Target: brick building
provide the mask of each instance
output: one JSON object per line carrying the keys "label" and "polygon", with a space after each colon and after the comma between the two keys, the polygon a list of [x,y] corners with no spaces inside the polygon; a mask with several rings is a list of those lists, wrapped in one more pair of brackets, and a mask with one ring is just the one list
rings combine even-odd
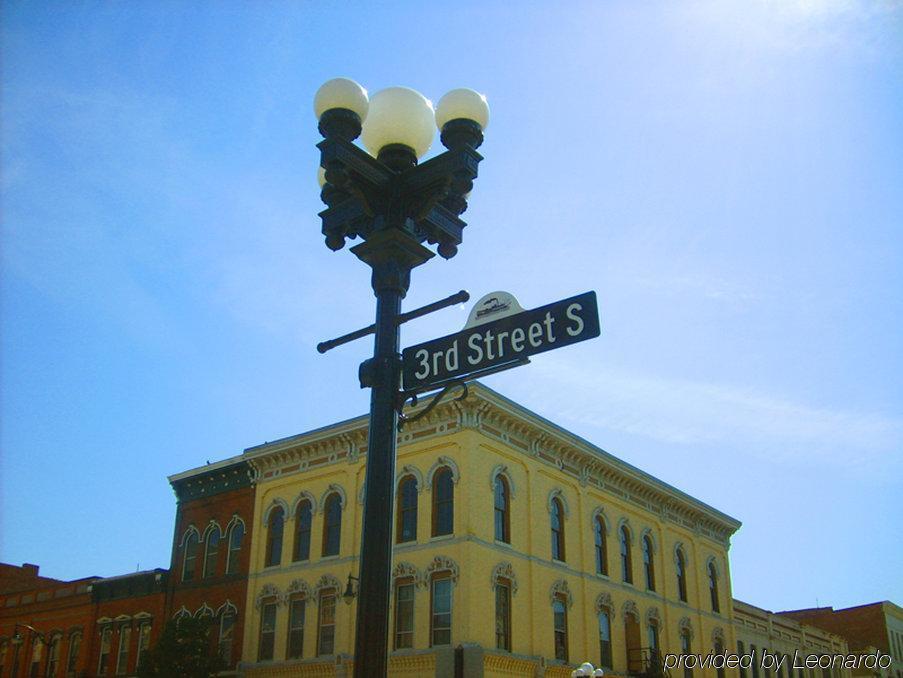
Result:
{"label": "brick building", "polygon": [[171,560],[172,572],[168,606],[169,616],[209,617],[215,626],[210,642],[216,645],[228,667],[233,669],[242,656],[242,641],[244,630],[244,612],[247,590],[251,533],[253,528],[254,489],[250,464],[239,457],[226,460],[172,476],[169,479],[178,500]]}
{"label": "brick building", "polygon": [[876,672],[858,672],[854,671],[854,675],[879,675],[903,678],[903,609],[890,601],[885,601],[836,610],[832,606],[780,612],[781,616],[823,628],[844,637],[848,643],[852,652],[870,653],[878,650],[883,654],[892,656],[894,661],[889,669]]}

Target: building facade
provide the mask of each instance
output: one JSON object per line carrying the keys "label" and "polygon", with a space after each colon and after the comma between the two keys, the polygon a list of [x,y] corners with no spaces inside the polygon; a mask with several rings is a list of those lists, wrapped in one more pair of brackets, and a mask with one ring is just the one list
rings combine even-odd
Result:
{"label": "building facade", "polygon": [[752,654],[749,668],[739,668],[739,678],[849,678],[851,672],[840,663],[831,661],[838,666],[820,667],[805,667],[805,657],[809,655],[828,656],[846,656],[849,652],[848,644],[843,637],[819,627],[802,623],[795,620],[734,599],[734,617],[737,641],[736,650],[738,655]]}
{"label": "building facade", "polygon": [[[620,674],[636,672],[663,652],[702,652],[734,646],[728,543],[739,522],[610,455],[477,383],[466,400],[441,406],[400,433],[397,465],[390,671],[394,676],[453,675],[456,664],[468,676],[569,676],[574,665],[588,659]],[[244,457],[255,470],[256,488],[244,645],[243,672],[252,676],[346,674],[352,661],[356,601],[341,597],[357,567],[362,513],[367,418],[363,417],[247,450]]]}

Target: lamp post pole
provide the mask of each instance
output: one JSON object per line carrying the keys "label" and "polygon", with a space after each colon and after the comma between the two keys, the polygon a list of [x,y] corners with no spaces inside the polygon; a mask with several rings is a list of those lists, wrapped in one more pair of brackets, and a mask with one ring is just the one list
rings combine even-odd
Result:
{"label": "lamp post pole", "polygon": [[[350,250],[372,269],[371,284],[377,301],[373,358],[362,363],[359,373],[361,388],[371,387],[369,433],[367,450],[355,644],[354,678],[383,677],[387,673],[394,501],[394,483],[401,367],[399,326],[402,300],[410,287],[410,271],[435,255],[424,243],[433,244],[444,259],[455,255],[466,225],[458,216],[465,211],[481,157],[475,149],[481,144],[489,113],[485,98],[471,90],[452,90],[441,99],[435,112],[427,99],[411,89],[395,87],[377,92],[370,100],[364,88],[352,81],[340,78],[325,83],[316,94],[314,105],[324,140],[317,145],[321,152],[321,198],[328,208],[320,213],[327,246],[334,251],[343,248],[346,238],[364,240]],[[427,152],[435,132],[437,124],[447,151],[419,165],[417,160]],[[361,133],[369,154],[352,143]]]}

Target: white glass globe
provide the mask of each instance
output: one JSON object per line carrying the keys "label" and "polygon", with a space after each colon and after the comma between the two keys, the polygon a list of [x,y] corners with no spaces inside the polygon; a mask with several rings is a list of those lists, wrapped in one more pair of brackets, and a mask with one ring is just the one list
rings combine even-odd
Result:
{"label": "white glass globe", "polygon": [[579,669],[585,673],[585,675],[591,675],[594,670],[594,666],[589,662],[585,662],[580,665]]}
{"label": "white glass globe", "polygon": [[358,114],[362,120],[367,119],[369,104],[367,92],[362,86],[353,80],[345,78],[335,78],[324,83],[317,91],[314,98],[314,110],[318,120],[325,111],[335,108],[349,109]]}
{"label": "white glass globe", "polygon": [[326,175],[324,167],[319,167],[317,174],[318,183],[321,189],[326,183]]}
{"label": "white glass globe", "polygon": [[422,157],[429,149],[435,136],[433,103],[414,89],[403,87],[391,87],[375,93],[370,100],[369,113],[364,123],[361,138],[365,147],[375,157],[381,149],[390,144],[403,144],[413,149],[418,158]]}
{"label": "white glass globe", "polygon": [[602,668],[598,668],[593,671],[592,676],[595,678],[600,678],[604,676],[604,672]]}
{"label": "white glass globe", "polygon": [[468,119],[478,123],[483,131],[487,128],[489,120],[489,107],[485,96],[471,89],[461,88],[449,91],[439,101],[436,107],[436,124],[440,131],[448,121],[460,118]]}

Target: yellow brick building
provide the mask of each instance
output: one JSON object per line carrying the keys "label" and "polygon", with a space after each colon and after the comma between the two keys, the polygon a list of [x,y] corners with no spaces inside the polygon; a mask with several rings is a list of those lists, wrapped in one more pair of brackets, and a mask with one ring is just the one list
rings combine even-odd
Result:
{"label": "yellow brick building", "polygon": [[[393,566],[390,675],[397,676],[454,676],[456,662],[465,676],[569,676],[572,668],[584,660],[609,667],[614,675],[640,669],[655,651],[707,653],[714,648],[735,648],[728,548],[739,522],[622,461],[480,384],[472,384],[467,400],[445,403],[398,434],[396,529]],[[246,450],[257,484],[242,670],[249,676],[350,675],[356,606],[341,599],[349,574],[358,574],[367,420],[366,416]],[[716,678],[715,669],[695,670],[695,676]]]}

